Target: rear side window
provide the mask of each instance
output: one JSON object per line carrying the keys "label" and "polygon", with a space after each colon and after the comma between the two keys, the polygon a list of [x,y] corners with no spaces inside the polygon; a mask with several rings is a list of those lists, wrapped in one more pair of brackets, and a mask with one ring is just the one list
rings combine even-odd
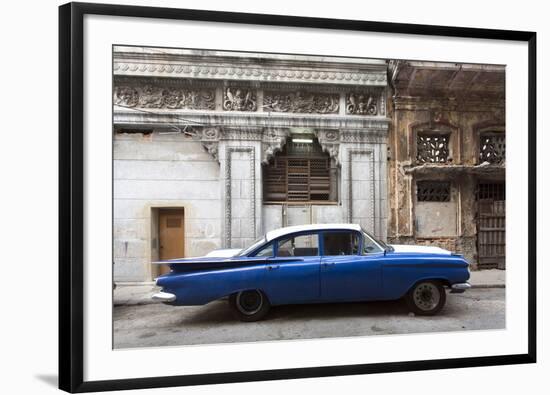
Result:
{"label": "rear side window", "polygon": [[357,255],[359,250],[359,235],[355,232],[340,231],[338,232],[323,232],[323,238],[324,256],[350,255]]}
{"label": "rear side window", "polygon": [[318,234],[304,234],[306,235],[292,236],[279,240],[278,245],[278,251],[277,256],[281,257],[302,256],[319,256],[318,239]]}

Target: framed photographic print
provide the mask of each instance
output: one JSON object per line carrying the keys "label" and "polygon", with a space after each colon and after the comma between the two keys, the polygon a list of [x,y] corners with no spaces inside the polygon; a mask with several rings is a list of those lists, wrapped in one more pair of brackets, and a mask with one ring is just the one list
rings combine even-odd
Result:
{"label": "framed photographic print", "polygon": [[536,33],[528,32],[99,4],[70,3],[60,7],[59,60],[60,95],[59,380],[61,390],[81,392],[529,363],[536,362],[536,246],[535,167]]}

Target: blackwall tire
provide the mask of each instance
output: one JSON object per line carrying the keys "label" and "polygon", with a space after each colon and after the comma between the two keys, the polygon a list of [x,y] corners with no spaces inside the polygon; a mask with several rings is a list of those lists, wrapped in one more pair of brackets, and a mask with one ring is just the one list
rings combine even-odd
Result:
{"label": "blackwall tire", "polygon": [[437,314],[444,306],[446,302],[446,292],[442,284],[437,281],[421,281],[416,284],[410,289],[405,298],[408,306],[412,312],[413,312],[417,315],[430,316]]}
{"label": "blackwall tire", "polygon": [[247,290],[232,294],[229,298],[229,304],[235,317],[241,321],[246,322],[254,322],[263,319],[269,311],[271,306],[267,297],[261,290]]}

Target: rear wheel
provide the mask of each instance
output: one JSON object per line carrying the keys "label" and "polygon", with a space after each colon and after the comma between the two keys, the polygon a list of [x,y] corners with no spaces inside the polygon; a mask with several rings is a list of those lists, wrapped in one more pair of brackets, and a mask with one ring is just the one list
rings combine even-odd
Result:
{"label": "rear wheel", "polygon": [[229,303],[236,318],[242,321],[248,322],[252,322],[260,320],[264,318],[270,309],[270,304],[265,294],[259,290],[246,290],[231,295],[229,299]]}
{"label": "rear wheel", "polygon": [[435,281],[421,281],[414,286],[406,295],[406,300],[409,307],[416,315],[435,315],[442,309],[446,301],[446,293],[442,283]]}

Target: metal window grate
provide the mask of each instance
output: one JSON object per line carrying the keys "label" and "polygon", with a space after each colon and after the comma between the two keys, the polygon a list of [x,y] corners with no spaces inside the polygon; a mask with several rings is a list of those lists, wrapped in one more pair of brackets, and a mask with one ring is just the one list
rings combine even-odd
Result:
{"label": "metal window grate", "polygon": [[485,133],[480,136],[479,157],[480,163],[487,162],[494,164],[499,164],[505,162],[505,148],[506,150],[505,135],[502,133]]}
{"label": "metal window grate", "polygon": [[477,237],[478,259],[478,268],[481,269],[505,268],[506,242],[506,215],[505,182],[483,182],[478,184],[476,196],[478,205],[477,218]]}
{"label": "metal window grate", "polygon": [[417,181],[417,201],[422,202],[449,202],[451,193],[450,192],[450,182],[432,181]]}
{"label": "metal window grate", "polygon": [[488,200],[486,199],[497,201],[501,201],[505,200],[505,182],[488,182],[486,183],[482,183],[478,184],[476,196],[477,200]]}
{"label": "metal window grate", "polygon": [[421,163],[447,163],[449,156],[449,136],[445,135],[430,133],[418,133],[417,138],[417,161]]}

